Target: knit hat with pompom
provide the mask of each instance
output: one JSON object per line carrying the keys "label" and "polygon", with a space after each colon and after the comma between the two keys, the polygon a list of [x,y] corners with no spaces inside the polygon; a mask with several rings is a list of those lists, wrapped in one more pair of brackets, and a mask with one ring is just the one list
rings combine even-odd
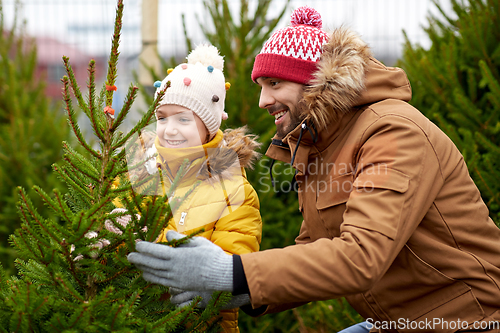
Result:
{"label": "knit hat with pompom", "polygon": [[194,112],[203,122],[208,130],[211,138],[215,136],[221,124],[221,119],[227,119],[227,114],[224,110],[226,91],[226,85],[223,70],[224,61],[217,48],[211,45],[201,44],[194,49],[187,57],[187,63],[180,64],[172,70],[169,70],[169,74],[160,82],[154,83],[157,88],[155,96],[170,82],[170,86],[166,91],[160,105],[173,104],[182,106],[187,108]]}
{"label": "knit hat with pompom", "polygon": [[313,8],[307,6],[303,6],[296,9],[291,16],[291,26],[286,27],[275,32],[271,36],[264,45],[261,51],[256,57],[253,68],[252,75],[253,82],[260,77],[266,77],[277,78],[302,84],[307,84],[312,78],[312,74],[316,71],[317,67],[316,63],[320,58],[322,45],[328,42],[329,37],[327,33],[322,30],[322,22],[320,14]]}

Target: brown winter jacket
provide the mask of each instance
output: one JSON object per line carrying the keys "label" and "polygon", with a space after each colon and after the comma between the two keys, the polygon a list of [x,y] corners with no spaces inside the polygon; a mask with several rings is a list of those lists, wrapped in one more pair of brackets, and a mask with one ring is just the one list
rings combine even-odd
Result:
{"label": "brown winter jacket", "polygon": [[[253,307],[269,305],[268,312],[283,310],[304,302],[345,297],[358,312],[373,323],[399,322],[398,332],[453,332],[452,324],[425,326],[420,322],[438,320],[470,323],[470,329],[475,321],[500,320],[500,230],[488,216],[488,210],[470,176],[461,154],[449,138],[436,126],[408,103],[411,97],[411,87],[402,69],[386,67],[372,57],[368,48],[355,34],[343,29],[335,30],[324,50],[314,81],[305,89],[304,100],[307,104],[305,127],[299,126],[282,140],[289,148],[272,145],[266,154],[272,158],[290,163],[293,154],[299,188],[299,203],[304,219],[295,245],[241,256]],[[422,325],[416,330],[410,330],[410,320]],[[301,140],[294,155],[300,135]]]}

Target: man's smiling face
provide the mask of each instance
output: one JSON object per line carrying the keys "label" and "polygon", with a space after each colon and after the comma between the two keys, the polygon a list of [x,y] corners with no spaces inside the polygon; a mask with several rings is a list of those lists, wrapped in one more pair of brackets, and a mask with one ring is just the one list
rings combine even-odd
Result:
{"label": "man's smiling face", "polygon": [[278,137],[282,139],[301,122],[304,117],[299,110],[298,106],[303,94],[304,85],[275,78],[261,77],[256,79],[256,81],[261,87],[261,93],[259,103],[259,107],[267,110],[269,114],[275,117],[275,121]]}

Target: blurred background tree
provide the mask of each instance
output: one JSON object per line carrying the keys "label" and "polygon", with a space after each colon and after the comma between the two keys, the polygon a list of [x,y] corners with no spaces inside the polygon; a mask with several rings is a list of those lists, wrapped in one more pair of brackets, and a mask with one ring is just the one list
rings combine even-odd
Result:
{"label": "blurred background tree", "polygon": [[[14,273],[13,262],[16,256],[13,250],[7,243],[8,237],[21,225],[16,206],[18,199],[16,187],[21,186],[30,190],[35,183],[45,188],[60,188],[61,184],[51,171],[51,164],[61,160],[62,152],[61,144],[63,140],[68,141],[70,136],[61,104],[51,100],[45,95],[43,78],[36,77],[35,73],[37,54],[34,41],[26,36],[22,26],[16,22],[9,30],[5,27],[2,7],[0,2],[0,157],[0,261],[8,273]],[[49,214],[49,211],[38,197],[34,202],[36,209],[43,214]],[[30,196],[34,192],[29,190]]]}
{"label": "blurred background tree", "polygon": [[433,1],[444,18],[439,19],[431,15],[428,20],[429,24],[425,31],[433,43],[428,50],[418,45],[412,45],[407,36],[403,55],[398,65],[405,69],[412,85],[413,93],[412,104],[442,128],[458,147],[462,153],[473,178],[490,210],[490,215],[500,227],[500,66],[500,2],[496,0],[471,0],[466,3],[461,1],[452,0],[454,15],[448,15],[443,11],[438,2]]}

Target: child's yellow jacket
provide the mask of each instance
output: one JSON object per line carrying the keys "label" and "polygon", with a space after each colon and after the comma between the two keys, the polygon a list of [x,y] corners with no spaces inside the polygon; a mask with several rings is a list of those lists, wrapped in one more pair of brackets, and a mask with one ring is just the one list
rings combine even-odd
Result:
{"label": "child's yellow jacket", "polygon": [[[163,180],[164,191],[168,192],[170,183],[175,177],[176,171],[188,155],[189,165],[186,172],[169,200],[172,205],[174,198],[180,198],[193,188],[196,182],[199,183],[178,208],[174,209],[173,216],[168,226],[160,236],[159,241],[166,241],[165,235],[167,231],[174,230],[187,235],[203,228],[205,230],[198,236],[203,236],[219,246],[229,254],[242,254],[258,251],[261,240],[262,230],[262,224],[259,208],[259,202],[257,194],[246,178],[245,167],[251,167],[252,162],[259,156],[255,151],[259,144],[250,135],[246,135],[244,128],[233,130],[226,130],[223,134],[220,130],[213,140],[203,146],[183,149],[170,149],[159,146],[157,138],[155,144],[158,154],[158,161],[161,165],[161,176]],[[225,332],[239,332],[237,324],[238,308],[221,312],[223,319],[222,326]]]}

